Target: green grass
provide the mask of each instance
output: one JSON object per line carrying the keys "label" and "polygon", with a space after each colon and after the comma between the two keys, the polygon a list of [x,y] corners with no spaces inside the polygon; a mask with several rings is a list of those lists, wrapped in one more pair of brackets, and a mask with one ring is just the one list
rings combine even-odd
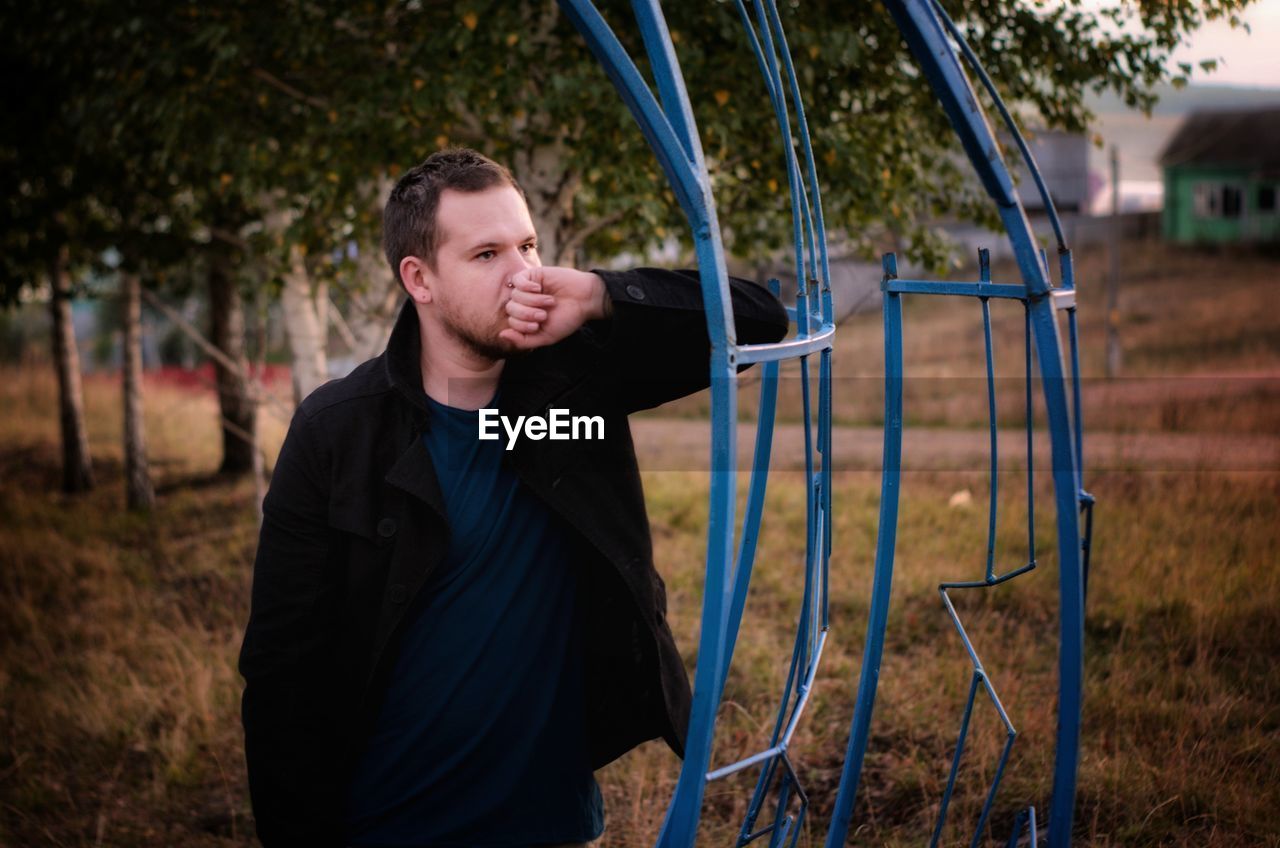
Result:
{"label": "green grass", "polygon": [[[91,443],[99,486],[86,497],[59,496],[54,396],[47,370],[30,366],[0,374],[0,845],[252,845],[234,663],[247,612],[256,530],[252,483],[211,477],[218,458],[212,398],[157,386],[146,397],[159,503],[147,517],[123,513],[118,389],[104,377],[85,381]],[[1280,549],[1280,473],[1133,470],[1093,474],[1087,483],[1099,501],[1087,624],[1086,698],[1077,815],[1078,843],[1091,845],[1280,846]],[[926,841],[944,784],[969,676],[967,659],[936,594],[939,579],[981,574],[985,537],[986,476],[964,470],[907,474],[886,656],[856,820],[856,844],[906,846]],[[1202,284],[1214,257],[1141,255],[1143,275],[1129,292],[1129,364],[1143,379],[1167,378],[1156,395],[1097,387],[1103,408],[1088,413],[1097,428],[1274,434],[1280,408],[1274,387],[1276,318],[1264,307],[1262,262],[1232,283]],[[1016,810],[1030,802],[1045,811],[1050,791],[1056,681],[1056,570],[1049,491],[1040,490],[1038,571],[992,592],[957,593],[957,605],[1020,734],[993,816],[992,835],[1005,835]],[[821,844],[845,748],[866,622],[880,483],[874,472],[837,474],[830,636],[813,698],[793,744],[793,756],[813,802],[806,845]],[[798,473],[773,474],[757,570],[718,725],[714,762],[722,764],[764,747],[786,667],[799,601],[804,497]],[[690,668],[696,660],[707,494],[705,473],[648,470],[645,480],[659,566],[667,579],[673,626]],[[982,383],[974,323],[930,302],[909,315],[909,358],[919,372],[938,376],[934,412],[972,426],[969,394]],[[606,846],[651,846],[680,767],[662,743],[649,743],[599,773],[607,804]],[[966,844],[1003,738],[990,706],[980,700],[947,829],[947,844]],[[754,773],[709,787],[699,845],[729,845],[751,792]],[[1024,559],[1022,477],[1015,473],[1001,489],[1000,567],[1020,565]],[[878,317],[842,329],[842,373],[875,383]],[[1256,378],[1255,391],[1224,397],[1216,382],[1181,379],[1193,371]],[[1168,312],[1144,311],[1142,296],[1164,286],[1173,294]],[[998,324],[997,344],[1018,345],[1016,317]],[[264,418],[264,440],[274,455],[284,424]],[[1237,340],[1209,331],[1213,315],[1236,322]],[[952,494],[970,490],[972,506],[949,506]],[[951,340],[964,348],[954,356],[939,347]]]}

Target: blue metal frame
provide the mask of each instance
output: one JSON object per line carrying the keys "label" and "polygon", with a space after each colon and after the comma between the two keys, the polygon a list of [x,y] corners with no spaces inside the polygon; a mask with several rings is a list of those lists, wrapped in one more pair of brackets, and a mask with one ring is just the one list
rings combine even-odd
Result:
{"label": "blue metal frame", "polygon": [[[978,297],[981,301],[987,364],[991,443],[991,496],[985,576],[980,580],[945,582],[938,591],[975,668],[932,844],[940,840],[979,684],[984,688],[1008,734],[971,844],[979,845],[1016,733],[948,595],[951,589],[991,589],[1036,568],[1034,525],[1034,467],[1030,389],[1033,339],[1039,366],[1050,435],[1059,556],[1059,689],[1053,797],[1050,805],[1049,838],[1054,847],[1071,844],[1083,677],[1084,578],[1092,523],[1092,498],[1080,485],[1083,451],[1074,283],[1071,260],[1053,204],[1029,150],[998,94],[957,28],[935,0],[883,0],[937,96],[1005,226],[1023,282],[1021,286],[991,284],[986,253],[980,255],[980,282],[972,283],[898,280],[894,256],[885,257],[883,282],[886,349],[886,421],[881,514],[870,619],[848,750],[827,845],[831,848],[845,843],[860,779],[875,696],[893,571],[902,442],[902,295],[919,294]],[[1026,307],[1026,343],[1028,486],[1028,561],[1005,575],[996,576],[994,548],[998,467],[989,298],[1019,299]],[[953,41],[994,99],[1039,188],[1058,242],[1064,288],[1053,289],[1047,266],[986,119],[956,53]],[[1068,314],[1073,396],[1069,404],[1056,312],[1062,306]],[[1029,823],[1032,845],[1036,843],[1034,807],[1020,814],[1009,845],[1015,845],[1023,826]],[[1087,521],[1082,539],[1079,520],[1082,509]]]}
{"label": "blue metal frame", "polygon": [[[772,345],[737,345],[723,249],[704,157],[680,69],[658,0],[632,0],[633,11],[653,73],[658,98],[590,0],[558,0],[626,102],[666,174],[693,233],[711,347],[712,435],[707,567],[693,705],[682,771],[658,841],[659,846],[693,846],[706,782],[760,765],[760,776],[737,842],[741,846],[767,835],[771,846],[796,845],[809,802],[787,752],[812,690],[828,627],[828,569],[831,550],[831,355],[835,329],[825,231],[814,156],[794,68],[775,0],[735,0],[777,121],[792,207],[797,286],[795,338]],[[1001,585],[1035,567],[1033,480],[1028,470],[1028,563],[1001,576],[995,575],[996,433],[989,298],[1016,299],[1026,304],[1027,422],[1031,420],[1031,349],[1034,336],[1050,424],[1060,557],[1060,661],[1059,724],[1050,834],[1054,846],[1069,844],[1078,738],[1081,680],[1083,591],[1093,499],[1079,484],[1082,453],[1074,281],[1059,222],[1029,150],[997,96],[997,106],[1013,133],[1044,197],[1059,243],[1065,288],[1055,290],[992,134],[947,37],[949,33],[993,97],[996,90],[936,0],[884,0],[924,70],[1006,225],[1023,283],[993,284],[984,255],[978,283],[899,280],[893,255],[884,258],[884,298],[886,373],[884,456],[880,521],[870,619],[849,747],[827,845],[844,844],[865,754],[888,618],[901,476],[903,379],[902,296],[910,294],[980,297],[987,351],[993,482],[984,580],[944,582],[939,592],[975,668],[934,840],[941,834],[978,688],[983,687],[1009,734],[974,839],[980,841],[1016,733],[951,603],[948,591]],[[789,672],[769,745],[757,754],[708,771],[716,715],[743,614],[761,525],[776,408],[778,362],[798,358],[801,367],[807,490],[804,593]],[[763,362],[760,407],[746,511],[735,557],[737,365]],[[1068,315],[1074,399],[1070,418],[1055,310],[1061,306]],[[1009,845],[1015,845],[1024,825],[1036,844],[1035,808],[1020,813]],[[808,358],[820,357],[815,439]],[[769,793],[778,796],[771,824],[755,826]],[[1086,538],[1078,534],[1081,510],[1086,517]]]}
{"label": "blue metal frame", "polygon": [[[787,752],[811,692],[827,630],[827,570],[831,549],[830,488],[831,349],[835,332],[827,250],[815,163],[794,69],[774,0],[752,0],[751,10],[740,0],[737,5],[777,120],[792,203],[797,278],[796,337],[773,345],[737,345],[719,228],[697,129],[667,27],[657,0],[633,0],[632,6],[658,90],[658,99],[590,0],[560,0],[560,5],[585,40],[630,109],[672,185],[693,234],[711,346],[712,428],[710,509],[705,587],[693,704],[682,771],[658,841],[659,846],[693,846],[706,782],[758,765],[762,771],[739,844],[769,835],[770,845],[797,844],[808,801]],[[804,596],[789,675],[770,742],[764,750],[736,763],[709,771],[715,719],[744,608],[761,525],[776,406],[778,362],[795,358],[801,362],[808,488]],[[737,365],[764,362],[753,466],[740,541],[734,557]],[[808,380],[809,357],[820,357],[816,441],[812,432],[813,407]],[[755,823],[772,788],[778,797],[772,823],[757,830]],[[793,126],[798,137],[803,166],[793,144]],[[800,809],[790,812],[793,797]]]}

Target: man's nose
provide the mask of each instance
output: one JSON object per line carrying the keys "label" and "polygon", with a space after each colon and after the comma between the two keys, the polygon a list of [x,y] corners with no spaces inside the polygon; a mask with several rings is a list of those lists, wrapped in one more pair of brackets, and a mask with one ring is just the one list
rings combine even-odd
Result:
{"label": "man's nose", "polygon": [[534,266],[539,264],[533,257],[531,253],[529,254],[524,253],[517,248],[510,251],[507,255],[507,266],[506,270],[508,274],[513,274]]}

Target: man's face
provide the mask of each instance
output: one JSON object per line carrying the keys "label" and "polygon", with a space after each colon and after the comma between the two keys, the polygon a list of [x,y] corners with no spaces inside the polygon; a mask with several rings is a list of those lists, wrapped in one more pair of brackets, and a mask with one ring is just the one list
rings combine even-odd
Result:
{"label": "man's face", "polygon": [[439,238],[434,269],[426,268],[425,277],[431,291],[431,308],[443,330],[481,356],[492,360],[506,357],[513,348],[497,334],[509,326],[505,306],[510,291],[506,283],[515,274],[528,267],[540,265],[535,232],[525,201],[515,188],[503,184],[474,194],[448,190],[441,194],[436,216]]}

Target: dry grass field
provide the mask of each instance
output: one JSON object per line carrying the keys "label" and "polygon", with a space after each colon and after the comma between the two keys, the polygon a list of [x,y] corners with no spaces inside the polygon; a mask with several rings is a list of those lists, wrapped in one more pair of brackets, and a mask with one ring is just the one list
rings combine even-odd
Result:
{"label": "dry grass field", "polygon": [[[1270,306],[1280,279],[1280,262],[1136,246],[1128,255],[1121,308],[1126,378],[1102,380],[1100,261],[1082,266],[1089,488],[1099,499],[1086,633],[1086,697],[1076,822],[1079,845],[1280,846],[1280,319]],[[85,389],[98,489],[83,498],[59,496],[53,382],[46,367],[0,370],[0,845],[253,845],[239,722],[235,660],[247,613],[256,531],[253,482],[213,478],[218,445],[212,395],[160,384],[149,387],[146,404],[159,504],[150,516],[124,513],[118,387],[109,377],[87,379]],[[907,313],[908,439],[895,589],[879,699],[851,844],[905,846],[926,842],[944,785],[969,675],[967,659],[936,594],[938,580],[982,572],[987,494],[981,330],[976,304],[910,302]],[[821,845],[846,742],[865,628],[878,499],[880,332],[875,314],[857,317],[840,331],[837,364],[837,479],[830,638],[813,698],[792,751],[813,803],[803,845]],[[1055,695],[1056,571],[1049,490],[1039,485],[1038,571],[998,591],[957,599],[960,610],[1020,734],[988,834],[1003,844],[1016,809],[1048,804]],[[804,519],[801,482],[782,445],[772,479],[757,572],[720,719],[714,761],[721,764],[765,746],[797,614]],[[693,420],[706,400],[694,397],[635,422],[660,568],[668,581],[673,626],[691,668],[696,658],[706,511],[705,428]],[[680,765],[661,743],[649,743],[599,773],[608,809],[603,846],[651,846]],[[995,716],[979,704],[944,842],[966,845],[1001,742]],[[1001,475],[1000,568],[1025,559],[1025,457],[1010,434],[1008,472]],[[1021,314],[996,312],[1003,435],[1021,426]],[[755,778],[750,773],[709,788],[699,845],[730,845]],[[273,457],[286,423],[264,415],[263,437]],[[965,489],[973,506],[949,505]]]}

